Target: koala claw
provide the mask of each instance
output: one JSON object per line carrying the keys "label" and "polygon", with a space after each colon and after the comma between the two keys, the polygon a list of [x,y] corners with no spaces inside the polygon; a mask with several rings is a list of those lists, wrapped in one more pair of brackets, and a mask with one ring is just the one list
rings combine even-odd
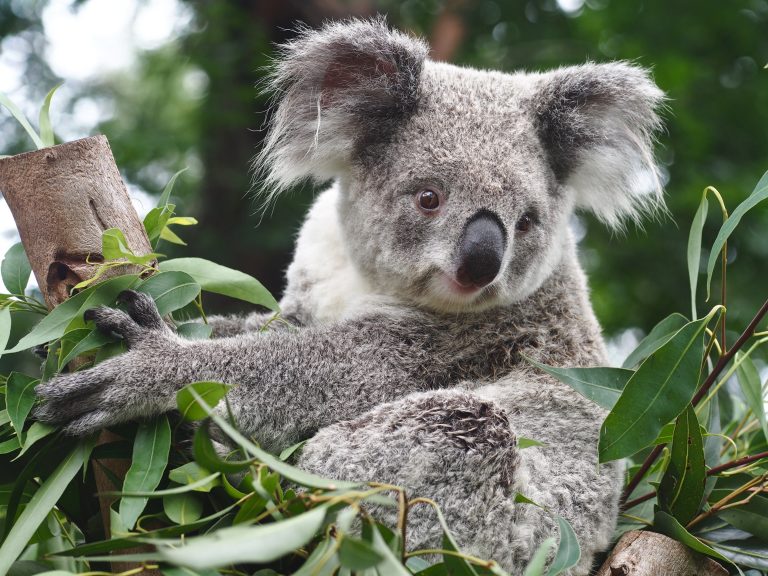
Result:
{"label": "koala claw", "polygon": [[83,316],[85,321],[93,321],[98,330],[107,334],[115,335],[125,340],[130,348],[154,333],[170,331],[163,321],[153,300],[149,295],[131,290],[125,290],[118,295],[118,300],[126,305],[127,312],[103,306],[86,310]]}

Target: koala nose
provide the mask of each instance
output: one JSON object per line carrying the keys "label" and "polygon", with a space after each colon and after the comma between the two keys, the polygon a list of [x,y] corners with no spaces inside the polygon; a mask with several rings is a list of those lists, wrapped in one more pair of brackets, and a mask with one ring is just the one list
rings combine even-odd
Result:
{"label": "koala nose", "polygon": [[463,286],[483,287],[491,283],[500,271],[507,240],[506,230],[496,215],[486,210],[481,210],[471,217],[466,225],[459,244],[458,257],[459,265],[456,272],[456,280]]}

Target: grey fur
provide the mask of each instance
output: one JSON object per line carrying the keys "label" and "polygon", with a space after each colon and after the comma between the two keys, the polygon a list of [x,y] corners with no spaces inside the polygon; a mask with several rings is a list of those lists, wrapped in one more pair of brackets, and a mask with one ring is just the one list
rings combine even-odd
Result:
{"label": "grey fur", "polygon": [[[39,419],[62,424],[75,434],[173,409],[175,391],[190,381],[211,379],[238,384],[228,395],[241,429],[273,450],[309,436],[298,465],[337,478],[394,482],[406,486],[411,496],[433,496],[445,510],[461,544],[470,552],[494,558],[518,574],[538,544],[555,529],[551,515],[537,507],[513,502],[517,490],[571,521],[582,547],[582,559],[572,574],[587,574],[595,553],[608,545],[615,522],[622,470],[617,464],[597,466],[596,445],[603,411],[557,381],[529,367],[522,354],[559,367],[605,364],[604,346],[567,222],[576,207],[588,208],[613,225],[661,202],[651,146],[662,96],[645,71],[627,64],[588,65],[535,74],[479,71],[428,61],[424,43],[388,29],[378,21],[334,23],[285,47],[274,80],[281,97],[261,161],[277,192],[303,177],[337,182],[318,197],[301,231],[281,308],[295,326],[260,332],[269,317],[214,318],[215,341],[187,341],[176,336],[147,311],[146,297],[128,293],[128,315],[102,308],[93,313],[99,327],[126,336],[130,351],[89,370],[59,377],[37,389],[46,402],[36,412]],[[469,295],[456,287],[456,254],[466,222],[482,209],[494,213],[507,231],[501,272],[490,285]],[[410,516],[410,547],[434,544],[439,529],[430,510],[420,506]],[[425,186],[441,192],[441,211],[425,216],[413,198]],[[520,435],[546,444],[521,451],[515,443]],[[523,214],[530,216],[531,226],[517,226]]]}

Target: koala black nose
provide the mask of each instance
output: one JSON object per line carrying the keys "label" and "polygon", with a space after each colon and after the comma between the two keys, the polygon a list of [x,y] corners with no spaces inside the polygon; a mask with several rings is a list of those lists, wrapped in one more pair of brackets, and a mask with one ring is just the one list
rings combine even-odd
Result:
{"label": "koala black nose", "polygon": [[481,210],[469,219],[466,225],[459,245],[458,256],[459,264],[456,273],[456,279],[463,286],[483,287],[492,282],[500,270],[507,239],[505,228],[496,215],[486,210]]}

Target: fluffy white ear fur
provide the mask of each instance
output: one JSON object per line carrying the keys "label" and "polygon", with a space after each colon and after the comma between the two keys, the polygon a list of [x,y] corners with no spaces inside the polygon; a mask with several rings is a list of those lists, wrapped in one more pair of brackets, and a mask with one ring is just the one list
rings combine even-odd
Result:
{"label": "fluffy white ear fur", "polygon": [[653,151],[654,137],[662,125],[658,112],[664,101],[664,94],[655,84],[645,69],[623,62],[604,64],[588,64],[560,69],[540,76],[534,104],[540,135],[549,153],[556,175],[562,183],[575,189],[577,206],[590,211],[611,227],[618,228],[627,217],[637,221],[646,213],[653,213],[664,208],[662,186]]}
{"label": "fluffy white ear fur", "polygon": [[416,106],[421,69],[429,47],[422,41],[389,29],[383,18],[329,23],[318,31],[303,28],[295,40],[281,47],[266,89],[274,93],[278,101],[262,151],[255,160],[259,174],[273,195],[306,178],[322,181],[339,176],[345,161],[358,143],[369,134],[386,130]]}

